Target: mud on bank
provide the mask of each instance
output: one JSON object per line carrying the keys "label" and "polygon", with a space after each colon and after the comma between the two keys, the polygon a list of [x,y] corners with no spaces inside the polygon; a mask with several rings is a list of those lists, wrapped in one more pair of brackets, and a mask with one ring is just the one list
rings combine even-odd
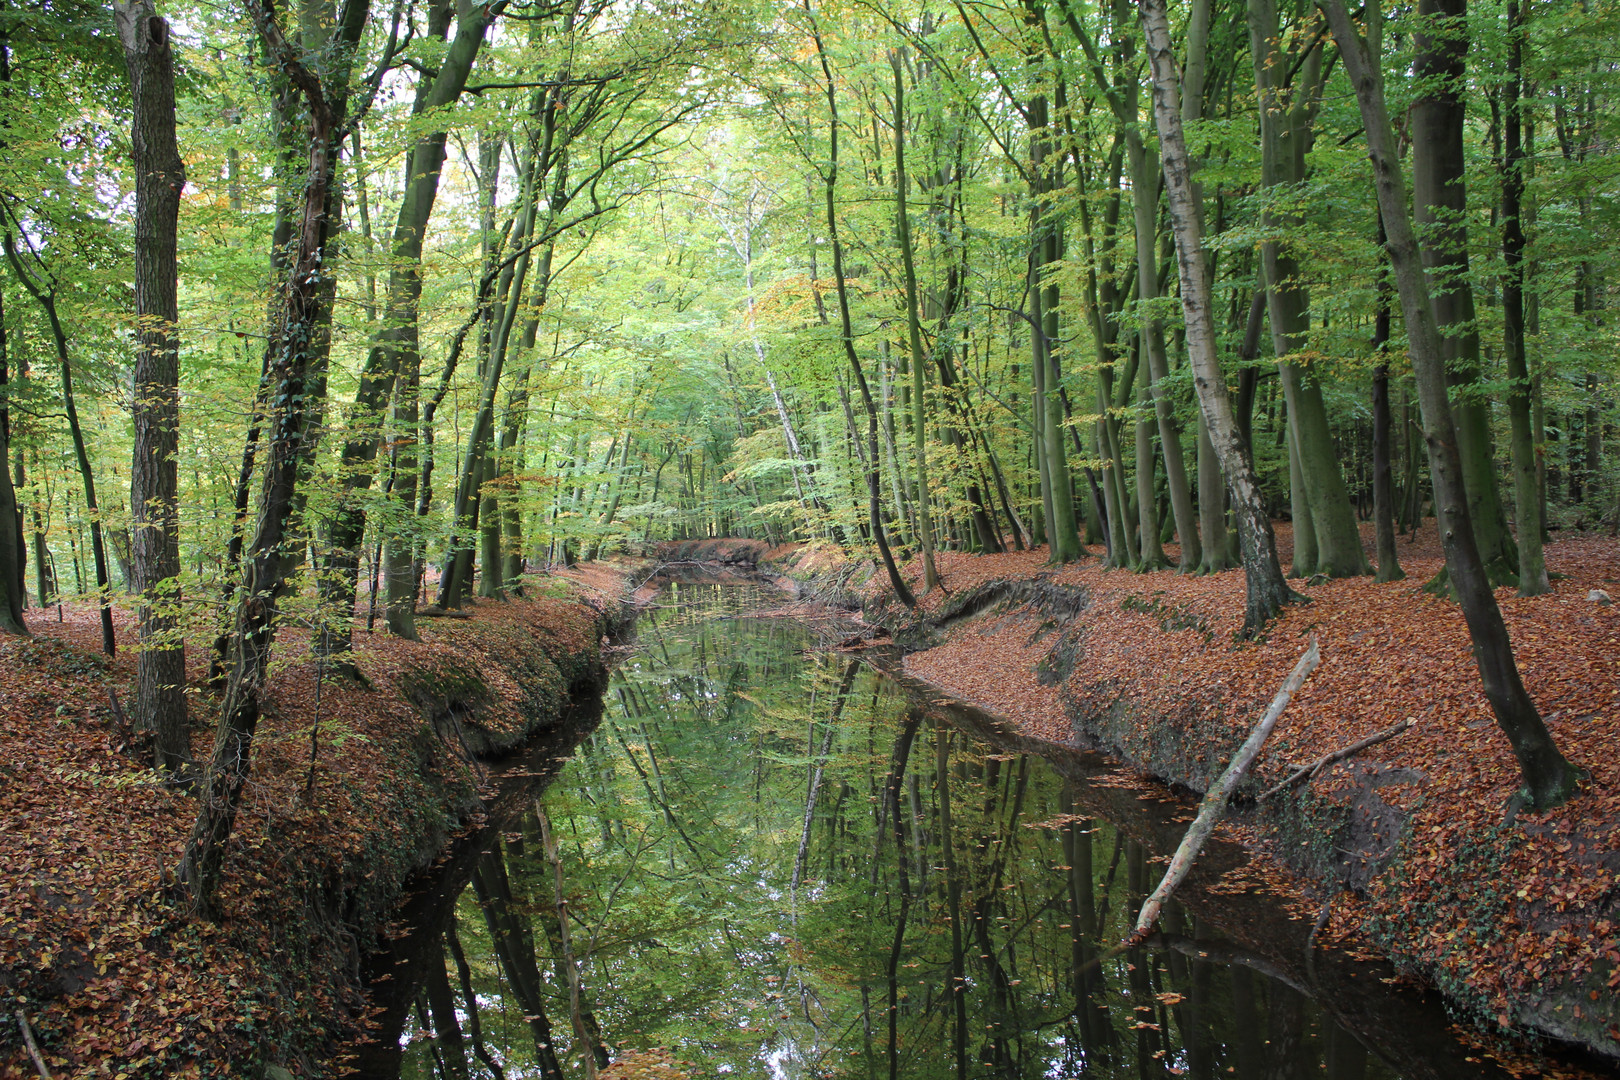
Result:
{"label": "mud on bank", "polygon": [[[219,900],[226,919],[218,926],[182,919],[161,897],[195,815],[193,799],[153,783],[106,691],[128,701],[133,657],[107,662],[70,620],[59,629],[40,619],[35,639],[0,639],[0,773],[0,870],[7,883],[0,900],[0,1076],[34,1076],[15,1017],[21,1010],[55,1076],[328,1076],[331,1053],[363,1017],[359,978],[363,958],[385,933],[406,881],[482,814],[480,756],[503,754],[559,721],[572,696],[597,693],[604,679],[600,641],[622,616],[629,575],[611,568],[571,581],[545,578],[530,589],[557,597],[478,605],[471,619],[423,619],[421,644],[356,632],[356,662],[369,686],[320,678],[302,634],[289,630],[277,639],[284,666],[274,675]],[[193,699],[195,755],[207,755],[216,701],[200,690]],[[203,649],[191,649],[193,686],[201,688]]]}

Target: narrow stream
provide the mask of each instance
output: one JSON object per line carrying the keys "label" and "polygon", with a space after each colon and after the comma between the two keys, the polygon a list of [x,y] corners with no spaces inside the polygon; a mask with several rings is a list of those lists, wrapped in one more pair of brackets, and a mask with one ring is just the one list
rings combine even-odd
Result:
{"label": "narrow stream", "polygon": [[970,711],[943,706],[854,657],[817,648],[826,632],[798,621],[745,616],[781,601],[769,587],[712,583],[670,585],[640,623],[634,650],[617,665],[600,715],[584,716],[501,770],[502,797],[488,828],[458,845],[405,911],[406,932],[371,963],[378,1030],[353,1063],[362,1078],[591,1077],[611,1059],[614,1077],[1325,1077],[1336,1080],[1504,1075],[1456,1036],[1437,1003],[1390,981],[1388,969],[1313,943],[1314,910],[1294,913],[1245,874],[1241,849],[1213,845],[1146,947],[1102,956],[1123,935],[1190,815],[1185,805],[1140,787],[1106,758],[1023,744]]}

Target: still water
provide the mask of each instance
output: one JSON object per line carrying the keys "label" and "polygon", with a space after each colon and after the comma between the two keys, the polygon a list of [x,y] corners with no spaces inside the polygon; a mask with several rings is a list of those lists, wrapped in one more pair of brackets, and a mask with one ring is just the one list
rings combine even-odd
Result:
{"label": "still water", "polygon": [[1077,753],[1042,756],[973,713],[932,702],[856,657],[820,648],[839,632],[790,619],[748,617],[781,596],[752,584],[669,584],[614,671],[600,715],[584,716],[501,771],[502,796],[487,829],[460,844],[407,907],[404,934],[372,962],[371,993],[380,1010],[375,1040],[354,1061],[362,1077],[448,1078],[733,1077],[1325,1077],[1335,1080],[1502,1075],[1456,1037],[1437,1003],[1388,982],[1389,971],[1315,944],[1314,911],[1292,912],[1246,873],[1240,850],[1213,845],[1147,946],[1114,952],[1189,818],[1185,805],[1140,787],[1105,758]]}

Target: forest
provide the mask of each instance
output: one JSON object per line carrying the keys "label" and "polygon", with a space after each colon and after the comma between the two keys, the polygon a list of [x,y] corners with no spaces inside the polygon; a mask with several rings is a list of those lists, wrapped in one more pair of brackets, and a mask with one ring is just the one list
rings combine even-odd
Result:
{"label": "forest", "polygon": [[[298,0],[296,4],[8,3],[0,21],[0,631],[23,635],[73,609],[94,613],[107,654],[129,620],[139,676],[128,709],[162,772],[200,797],[177,888],[206,916],[250,764],[252,742],[282,628],[301,627],[310,657],[341,676],[358,634],[417,638],[420,620],[523,592],[525,571],[709,535],[814,543],[879,563],[900,605],[937,586],[935,553],[1045,550],[1052,565],[1092,559],[1124,571],[1245,576],[1245,632],[1258,635],[1307,581],[1400,576],[1401,538],[1437,521],[1447,567],[1425,587],[1458,601],[1496,722],[1513,745],[1530,807],[1562,803],[1579,783],[1523,686],[1495,590],[1547,593],[1549,536],[1620,529],[1616,337],[1620,66],[1610,0],[1422,0],[1417,6],[1262,0],[750,3],[745,0]],[[211,758],[192,754],[190,713],[215,711],[187,687],[186,657],[206,663],[219,714]],[[1292,524],[1291,560],[1278,559],[1274,520]]]}

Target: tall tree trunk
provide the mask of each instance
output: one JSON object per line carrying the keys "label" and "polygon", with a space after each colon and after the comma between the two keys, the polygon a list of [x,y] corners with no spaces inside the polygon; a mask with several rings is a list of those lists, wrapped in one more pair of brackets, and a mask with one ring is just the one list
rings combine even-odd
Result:
{"label": "tall tree trunk", "polygon": [[1188,355],[1201,408],[1232,495],[1238,525],[1247,592],[1244,634],[1255,636],[1295,597],[1282,574],[1269,521],[1249,454],[1241,441],[1219,361],[1212,306],[1212,295],[1207,263],[1203,257],[1201,231],[1192,202],[1190,167],[1180,115],[1180,81],[1162,0],[1139,0],[1154,87],[1153,102],[1180,273],[1182,308],[1187,330]]}
{"label": "tall tree trunk", "polygon": [[939,586],[940,582],[934,559],[934,538],[926,452],[925,355],[921,339],[916,277],[907,203],[907,173],[905,161],[906,122],[904,76],[904,63],[900,53],[891,52],[890,61],[895,77],[894,112],[895,122],[893,178],[896,196],[896,223],[905,284],[908,338],[911,361],[914,448],[917,490],[918,537],[923,556],[925,593]]}
{"label": "tall tree trunk", "polygon": [[1516,583],[1519,559],[1505,521],[1494,460],[1489,400],[1476,388],[1483,376],[1467,245],[1464,132],[1465,122],[1466,0],[1420,0],[1413,67],[1421,93],[1411,106],[1412,171],[1411,196],[1424,263],[1429,273],[1428,288],[1449,384],[1458,392],[1451,408],[1469,516],[1486,572],[1493,584]]}
{"label": "tall tree trunk", "polygon": [[[1155,484],[1156,458],[1154,439],[1156,418],[1152,404],[1150,364],[1139,362],[1135,430],[1135,484],[1136,490],[1139,558],[1135,567],[1139,572],[1150,572],[1168,568],[1168,558],[1163,550]],[[1145,334],[1139,331],[1135,337],[1135,347],[1139,353],[1147,349]]]}
{"label": "tall tree trunk", "polygon": [[[9,405],[11,389],[8,348],[3,306],[0,306],[0,631],[21,635],[30,634],[23,616],[26,598],[22,517],[17,502],[10,469],[10,414]],[[48,602],[44,579],[40,576],[39,601],[41,608]]]}
{"label": "tall tree trunk", "polygon": [[[1179,570],[1184,573],[1194,572],[1202,558],[1202,548],[1173,404],[1163,383],[1170,377],[1162,321],[1152,317],[1143,318],[1140,333],[1148,384],[1155,416],[1173,517],[1180,545]],[[1133,210],[1139,303],[1150,305],[1159,298],[1159,273],[1157,260],[1160,171],[1156,153],[1137,135],[1130,140]]]}
{"label": "tall tree trunk", "polygon": [[[1315,560],[1295,559],[1295,572],[1304,575],[1353,576],[1368,573],[1368,565],[1330,431],[1325,403],[1312,361],[1290,359],[1308,348],[1309,297],[1297,259],[1274,238],[1261,244],[1271,330],[1289,417],[1290,432],[1314,536]],[[1306,178],[1305,157],[1325,71],[1319,43],[1285,48],[1274,0],[1248,0],[1248,19],[1256,87],[1259,95],[1263,186],[1283,201],[1294,197],[1283,189],[1299,186]],[[1301,223],[1298,214],[1267,209],[1263,217],[1268,228]],[[1302,541],[1299,516],[1295,517],[1296,546]]]}
{"label": "tall tree trunk", "polygon": [[1507,0],[1508,76],[1504,91],[1505,154],[1502,163],[1502,199],[1504,276],[1503,287],[1504,344],[1511,387],[1508,396],[1517,531],[1519,596],[1533,596],[1551,592],[1543,548],[1544,508],[1538,473],[1531,413],[1532,388],[1526,353],[1524,286],[1526,241],[1523,206],[1527,157],[1523,143],[1522,93],[1523,55],[1528,16],[1518,0]]}
{"label": "tall tree trunk", "polygon": [[221,875],[226,848],[250,769],[252,741],[260,715],[260,696],[268,673],[277,603],[285,588],[289,521],[294,511],[299,484],[311,463],[314,436],[308,420],[320,407],[311,390],[317,374],[313,369],[323,320],[322,297],[327,296],[329,212],[346,106],[347,64],[367,18],[368,0],[350,0],[343,10],[333,43],[341,61],[326,73],[335,90],[331,91],[306,67],[281,32],[269,0],[261,0],[250,11],[264,48],[303,95],[308,113],[308,161],[294,259],[283,293],[282,331],[269,365],[272,381],[268,451],[255,534],[244,561],[244,579],[234,617],[232,663],[212,757],[202,783],[199,811],[176,874],[177,888],[196,914],[217,919],[214,897]]}
{"label": "tall tree trunk", "polygon": [[[1389,397],[1389,368],[1387,348],[1391,329],[1390,290],[1387,271],[1380,266],[1373,346],[1375,361],[1372,386],[1373,436],[1373,488],[1377,565],[1376,580],[1381,583],[1400,580],[1406,577],[1398,562],[1395,540],[1394,505],[1391,453],[1391,435],[1392,421]],[[1381,249],[1387,240],[1380,215],[1378,232]]]}
{"label": "tall tree trunk", "polygon": [[177,772],[191,761],[185,692],[185,655],[175,610],[179,602],[178,493],[177,461],[179,425],[177,263],[178,209],[187,174],[176,141],[174,60],[168,24],[156,14],[151,0],[115,0],[114,13],[134,96],[132,153],[136,182],[135,245],[135,305],[138,341],[133,376],[134,443],[131,466],[132,590],[140,596],[135,723],[153,733],[155,765],[164,772]]}
{"label": "tall tree trunk", "polygon": [[1447,569],[1469,629],[1484,690],[1519,762],[1529,806],[1544,808],[1562,803],[1576,791],[1580,774],[1560,753],[1522,682],[1473,527],[1458,443],[1449,403],[1444,350],[1408,206],[1404,179],[1384,97],[1380,59],[1381,15],[1374,0],[1367,3],[1366,22],[1370,36],[1365,40],[1355,29],[1343,0],[1321,0],[1356,95],[1364,126],[1397,289],[1400,296],[1421,407],[1436,507],[1446,552]]}
{"label": "tall tree trunk", "polygon": [[54,283],[46,285],[29,275],[17,250],[12,233],[8,229],[2,238],[7,256],[14,271],[46,315],[57,357],[62,384],[62,398],[77,465],[84,491],[99,608],[102,651],[109,656],[115,655],[116,647],[110,601],[110,580],[94,475],[77,409],[73,385],[72,364],[68,350],[68,337],[57,310]]}

